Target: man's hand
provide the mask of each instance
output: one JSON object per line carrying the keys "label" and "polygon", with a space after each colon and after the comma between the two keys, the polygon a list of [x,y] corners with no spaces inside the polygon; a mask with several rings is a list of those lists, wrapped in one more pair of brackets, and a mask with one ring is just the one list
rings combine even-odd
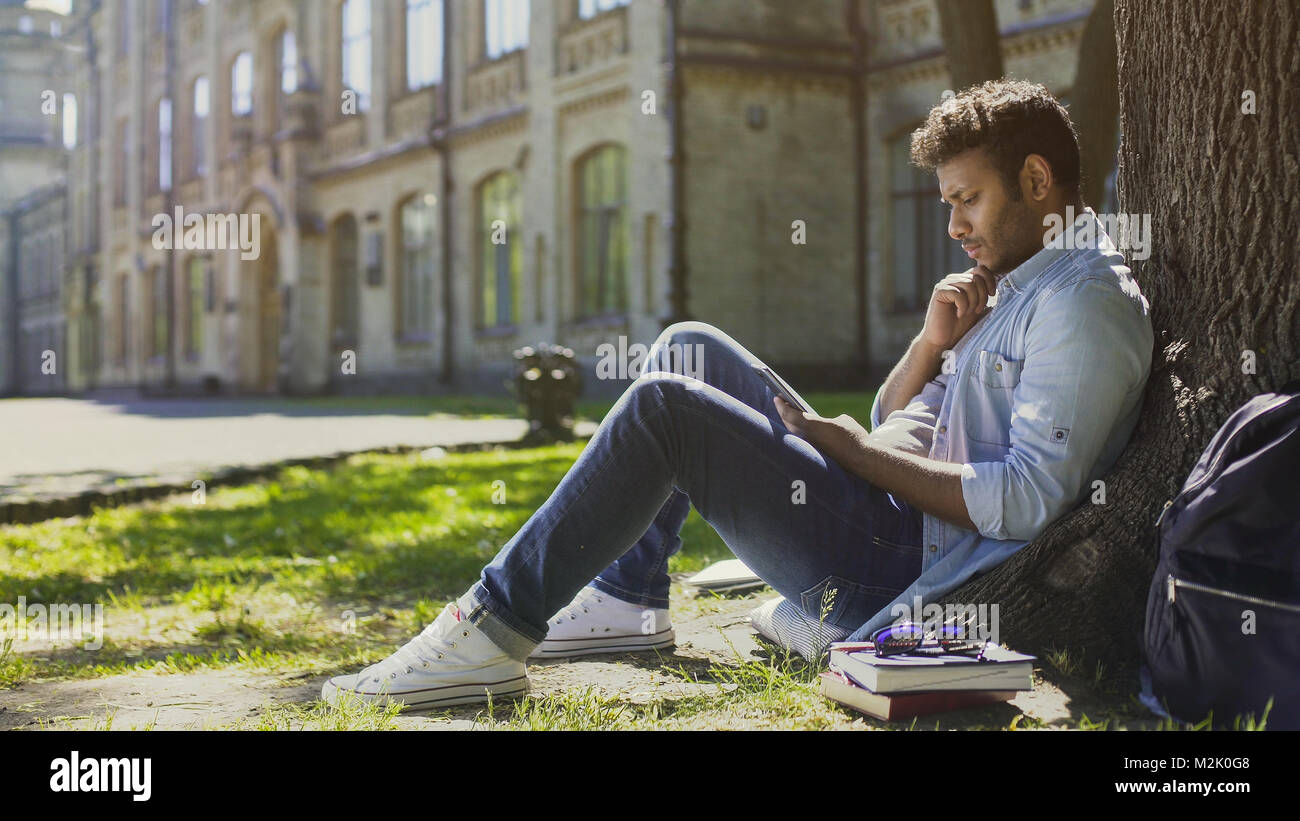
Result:
{"label": "man's hand", "polygon": [[778,395],[775,400],[778,414],[789,430],[803,438],[834,459],[837,453],[843,453],[845,448],[851,448],[855,442],[864,440],[868,434],[865,428],[850,416],[844,414],[833,419],[822,417],[814,413],[801,411],[787,403]]}
{"label": "man's hand", "polygon": [[951,349],[987,311],[987,299],[996,291],[997,283],[993,274],[981,264],[963,273],[951,274],[937,283],[932,293],[922,334],[922,341],[940,351]]}
{"label": "man's hand", "polygon": [[774,400],[778,414],[789,430],[805,439],[847,471],[890,493],[895,494],[916,508],[964,529],[976,531],[965,504],[961,483],[962,465],[943,462],[891,449],[870,438],[868,432],[849,415],[829,419],[796,409],[778,396]]}

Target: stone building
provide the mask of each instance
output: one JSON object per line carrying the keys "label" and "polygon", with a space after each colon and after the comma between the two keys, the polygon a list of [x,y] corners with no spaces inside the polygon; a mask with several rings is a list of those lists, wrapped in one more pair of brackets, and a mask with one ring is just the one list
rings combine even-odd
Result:
{"label": "stone building", "polygon": [[[4,200],[7,259],[36,290],[0,294],[0,330],[20,328],[19,355],[1,354],[0,393],[125,389],[296,393],[500,388],[514,348],[544,339],[572,346],[590,371],[601,343],[650,342],[666,322],[689,317],[717,324],[799,383],[861,385],[896,358],[920,325],[930,283],[968,265],[946,228],[935,179],[907,165],[907,136],[950,84],[932,0],[136,0],[75,1],[66,17],[4,4],[0,36],[39,56],[78,109],[68,149],[45,119],[23,127],[43,135],[24,198]],[[1068,96],[1090,0],[997,0],[1006,70]],[[29,97],[6,73],[0,168],[27,167],[10,136],[10,98]],[[59,352],[61,381],[31,381],[32,349]],[[5,21],[33,16],[30,32]]]}

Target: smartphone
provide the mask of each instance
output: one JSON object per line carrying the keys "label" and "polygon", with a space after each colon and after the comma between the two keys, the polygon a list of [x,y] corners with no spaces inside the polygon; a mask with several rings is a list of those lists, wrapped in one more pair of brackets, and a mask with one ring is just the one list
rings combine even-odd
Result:
{"label": "smartphone", "polygon": [[790,386],[768,367],[760,363],[751,363],[753,368],[773,392],[780,396],[793,407],[805,412],[813,412],[810,407]]}

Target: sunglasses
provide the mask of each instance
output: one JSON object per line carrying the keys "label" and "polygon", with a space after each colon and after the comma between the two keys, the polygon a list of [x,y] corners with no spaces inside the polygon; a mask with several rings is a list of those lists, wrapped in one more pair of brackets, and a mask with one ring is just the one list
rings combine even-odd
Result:
{"label": "sunglasses", "polygon": [[968,654],[978,651],[977,661],[982,661],[988,641],[973,641],[963,637],[964,630],[956,625],[945,625],[933,631],[927,631],[924,625],[913,622],[903,622],[879,629],[872,634],[871,639],[876,655],[882,657],[911,654],[915,655]]}

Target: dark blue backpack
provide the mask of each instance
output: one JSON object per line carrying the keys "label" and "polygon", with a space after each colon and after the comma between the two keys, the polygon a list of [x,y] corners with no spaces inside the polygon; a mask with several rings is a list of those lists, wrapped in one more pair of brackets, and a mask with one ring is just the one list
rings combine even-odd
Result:
{"label": "dark blue backpack", "polygon": [[1266,721],[1267,729],[1300,729],[1300,382],[1292,382],[1279,393],[1260,394],[1234,412],[1214,436],[1176,498],[1166,504],[1158,520],[1158,564],[1148,597],[1143,637],[1143,701],[1161,713],[1153,697],[1177,720],[1198,724],[1213,712],[1213,726],[1232,727],[1236,716],[1262,718],[1267,701],[1274,699]]}

